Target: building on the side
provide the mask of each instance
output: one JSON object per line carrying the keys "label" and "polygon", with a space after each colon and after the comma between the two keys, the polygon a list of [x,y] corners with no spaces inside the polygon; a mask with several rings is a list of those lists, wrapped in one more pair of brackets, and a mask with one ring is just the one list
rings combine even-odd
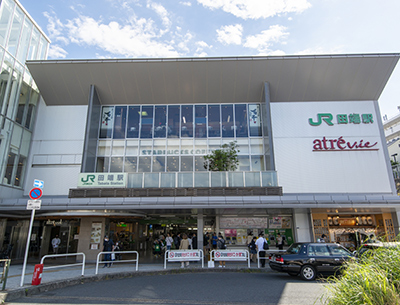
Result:
{"label": "building on the side", "polygon": [[[40,97],[38,89],[26,65],[26,60],[43,60],[47,58],[48,47],[50,42],[48,38],[17,0],[1,0],[0,5],[0,58],[1,64],[0,81],[0,196],[2,200],[9,198],[24,198],[24,188],[31,141]],[[29,223],[25,222],[26,213],[11,209],[2,211],[0,222],[0,246],[14,245],[13,254],[19,258],[24,253]]]}
{"label": "building on the side", "polygon": [[400,194],[400,114],[398,114],[388,119],[386,115],[382,118],[384,119],[383,124],[387,146],[395,180],[395,182],[398,194]]}
{"label": "building on the side", "polygon": [[[30,212],[26,208],[29,190],[44,183],[40,209],[36,213],[31,240],[30,257],[39,257],[51,251],[51,239],[58,234],[61,239],[60,253],[85,252],[87,260],[94,260],[101,249],[104,234],[122,242],[125,250],[148,251],[153,238],[168,233],[197,233],[199,248],[203,245],[203,232],[222,232],[231,247],[243,247],[249,234],[264,232],[272,245],[278,233],[285,237],[285,243],[315,240],[325,233],[331,242],[339,242],[349,248],[357,246],[367,235],[373,234],[393,240],[399,230],[399,205],[378,104],[378,100],[399,58],[399,54],[357,54],[350,55],[241,57],[87,60],[43,60],[39,57],[29,59],[27,66],[42,96],[35,110],[35,123],[33,131],[23,126],[32,136],[26,158],[26,168],[19,176],[20,185],[15,185],[16,175],[4,176],[2,189],[12,188],[0,201],[0,246],[14,245],[13,258],[22,258]],[[232,172],[209,172],[204,167],[204,156],[224,144],[236,141],[238,148],[239,168]],[[14,126],[22,125],[14,118]],[[11,136],[10,149],[15,145]]]}

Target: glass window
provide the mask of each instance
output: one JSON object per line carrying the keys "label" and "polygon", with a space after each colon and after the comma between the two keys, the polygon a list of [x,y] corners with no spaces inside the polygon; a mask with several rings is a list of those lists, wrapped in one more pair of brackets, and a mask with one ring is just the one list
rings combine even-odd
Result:
{"label": "glass window", "polygon": [[147,188],[158,188],[159,186],[159,174],[155,173],[157,174],[145,174],[144,177],[144,187]]}
{"label": "glass window", "polygon": [[39,98],[39,94],[37,91],[33,90],[31,90],[31,94],[30,96],[28,108],[27,115],[25,123],[25,127],[31,130],[32,130],[33,126],[33,121],[35,121],[31,118],[34,118],[35,112]]}
{"label": "glass window", "polygon": [[101,141],[101,139],[98,143],[98,155],[103,156],[109,156],[111,152],[111,141]]}
{"label": "glass window", "polygon": [[137,171],[137,157],[125,157],[124,170],[124,172],[131,173],[133,173]]}
{"label": "glass window", "polygon": [[193,187],[193,174],[191,173],[178,173],[178,187]]}
{"label": "glass window", "polygon": [[123,157],[111,157],[110,170],[110,172],[114,172],[121,173],[123,172]]}
{"label": "glass window", "polygon": [[41,36],[39,45],[38,58],[36,59],[42,60],[46,59],[46,55],[48,46],[49,44],[46,39],[42,36]]}
{"label": "glass window", "polygon": [[31,138],[32,136],[31,132],[24,130],[21,143],[20,151],[20,155],[27,157],[30,145]]}
{"label": "glass window", "polygon": [[7,51],[14,56],[16,55],[17,48],[21,32],[22,24],[24,16],[22,12],[18,6],[17,6],[15,10],[11,27],[11,30],[10,35],[8,40]]}
{"label": "glass window", "polygon": [[0,15],[0,44],[1,46],[5,46],[6,44],[7,35],[10,28],[11,20],[11,18],[15,3],[12,1],[7,0],[3,0],[2,2],[1,0],[1,10],[2,8]]}
{"label": "glass window", "polygon": [[16,154],[12,152],[10,152],[8,156],[7,164],[5,173],[3,181],[4,184],[6,184],[10,185],[12,182],[11,183],[12,172],[13,170],[16,157]]}
{"label": "glass window", "polygon": [[234,137],[234,130],[235,126],[234,124],[233,109],[233,105],[221,105],[222,121],[222,137]]}
{"label": "glass window", "polygon": [[123,140],[115,140],[114,142],[113,140],[112,155],[113,156],[119,156],[124,155],[125,141]]}
{"label": "glass window", "polygon": [[167,172],[178,172],[179,170],[179,157],[177,156],[168,156],[167,159]]}
{"label": "glass window", "polygon": [[260,177],[260,173],[256,172],[247,172],[246,171],[245,176],[246,187],[257,187],[261,186]]}
{"label": "glass window", "polygon": [[170,155],[179,155],[179,146],[180,140],[168,140],[167,147],[167,154]]}
{"label": "glass window", "polygon": [[138,172],[150,172],[151,170],[151,157],[149,156],[145,156],[147,157],[139,157],[139,159]]}
{"label": "glass window", "polygon": [[187,140],[181,140],[181,149],[180,153],[183,155],[186,155],[193,154],[193,140],[189,139],[185,139]]}
{"label": "glass window", "polygon": [[205,173],[195,173],[194,176],[194,186],[197,187],[209,187],[209,173],[207,172],[203,172]]}
{"label": "glass window", "polygon": [[251,158],[251,170],[254,171],[263,171],[265,170],[264,163],[264,156],[260,155],[252,155]]}
{"label": "glass window", "polygon": [[253,138],[255,139],[250,139],[251,153],[252,154],[262,154],[263,152],[263,140],[261,139]]}
{"label": "glass window", "polygon": [[138,154],[139,149],[139,145],[138,140],[127,140],[126,147],[126,156],[137,156]]}
{"label": "glass window", "polygon": [[179,136],[180,112],[180,106],[168,106],[168,138],[178,138]]}
{"label": "glass window", "polygon": [[97,160],[96,172],[108,172],[109,164],[109,157],[98,157]]}
{"label": "glass window", "polygon": [[154,140],[153,145],[153,154],[161,155],[165,155],[166,153],[166,141],[164,140]]}
{"label": "glass window", "polygon": [[221,136],[220,127],[220,106],[218,105],[212,105],[208,106],[208,137],[219,137]]}
{"label": "glass window", "polygon": [[30,44],[29,48],[28,57],[27,59],[29,60],[33,60],[37,59],[37,55],[38,47],[39,42],[40,34],[37,28],[33,27],[32,35]]}
{"label": "glass window", "polygon": [[160,187],[175,187],[175,174],[173,173],[161,173],[161,183]]}
{"label": "glass window", "polygon": [[221,140],[219,139],[209,139],[208,142],[209,148],[208,146],[209,150],[209,154],[212,150],[213,151],[217,149],[221,149]]}
{"label": "glass window", "polygon": [[116,139],[123,139],[125,138],[126,120],[126,116],[127,110],[126,106],[116,106],[115,109],[114,129],[113,138]]}
{"label": "glass window", "polygon": [[155,106],[155,111],[154,130],[154,138],[165,138],[166,136],[166,106]]}
{"label": "glass window", "polygon": [[3,104],[7,103],[8,97],[7,90],[10,80],[14,62],[14,60],[10,55],[6,53],[4,61],[2,66],[0,78],[0,105],[2,110],[3,106]]}
{"label": "glass window", "polygon": [[142,155],[151,155],[153,154],[152,141],[150,140],[141,140],[140,143],[140,149],[139,154]]}
{"label": "glass window", "polygon": [[23,117],[27,106],[26,105],[29,99],[30,91],[30,87],[28,83],[23,82],[21,87],[20,94],[19,98],[17,111],[16,118],[15,117],[16,122],[22,125],[23,123]]}
{"label": "glass window", "polygon": [[138,138],[139,133],[140,111],[140,106],[129,106],[128,115],[128,117],[127,138]]}
{"label": "glass window", "polygon": [[187,106],[181,106],[181,114],[182,118],[181,123],[181,137],[193,137],[193,108],[192,104]]}
{"label": "glass window", "polygon": [[204,157],[202,156],[195,156],[195,171],[206,171],[206,169],[204,167]]}
{"label": "glass window", "polygon": [[181,171],[193,171],[193,157],[191,156],[182,156],[181,159]]}
{"label": "glass window", "polygon": [[152,138],[153,134],[153,106],[142,106],[141,115],[141,130],[140,137],[143,138]]}
{"label": "glass window", "polygon": [[229,187],[244,187],[243,174],[244,173],[238,172],[228,172],[228,177]]}
{"label": "glass window", "polygon": [[165,172],[165,156],[153,156],[153,166],[152,171],[155,172]]}
{"label": "glass window", "polygon": [[17,58],[21,63],[25,63],[25,62],[29,47],[30,36],[32,29],[32,23],[28,20],[30,19],[26,18],[23,25],[22,34],[17,53]]}
{"label": "glass window", "polygon": [[262,136],[261,117],[260,105],[258,104],[250,104],[248,105],[249,109],[249,122],[250,136]]}
{"label": "glass window", "polygon": [[6,90],[10,90],[8,92],[8,99],[6,95],[6,102],[8,102],[6,107],[2,109],[8,118],[13,119],[15,119],[16,111],[17,101],[19,97],[19,92],[20,86],[22,79],[22,75],[24,67],[18,63],[16,63],[12,75],[11,83],[8,85],[12,85]]}
{"label": "glass window", "polygon": [[206,106],[204,105],[196,105],[195,108],[195,137],[198,138],[205,138],[207,137],[206,124]]}
{"label": "glass window", "polygon": [[114,118],[114,107],[112,106],[104,106],[102,109],[102,114],[100,132],[100,138],[111,138],[113,128]]}
{"label": "glass window", "polygon": [[26,162],[26,157],[20,156],[19,159],[16,172],[14,183],[14,186],[22,186],[23,184],[23,180],[25,168]]}
{"label": "glass window", "polygon": [[241,171],[250,171],[250,163],[249,156],[240,156],[239,154],[238,159],[239,163],[238,170]]}
{"label": "glass window", "polygon": [[236,137],[248,137],[248,126],[247,121],[248,123],[247,114],[247,108],[245,104],[238,104],[236,105],[235,106],[235,113]]}
{"label": "glass window", "polygon": [[211,187],[226,187],[226,172],[211,172]]}
{"label": "glass window", "polygon": [[195,146],[195,150],[193,152],[194,154],[199,155],[205,155],[207,152],[207,140],[200,140],[196,139],[194,142]]}

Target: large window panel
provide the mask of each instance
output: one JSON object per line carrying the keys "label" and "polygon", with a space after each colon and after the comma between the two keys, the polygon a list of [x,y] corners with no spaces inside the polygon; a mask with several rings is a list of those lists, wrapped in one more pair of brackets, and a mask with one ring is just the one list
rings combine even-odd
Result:
{"label": "large window panel", "polygon": [[152,172],[165,172],[165,156],[153,156],[153,165]]}
{"label": "large window panel", "polygon": [[111,157],[110,170],[110,172],[118,173],[122,173],[123,171],[123,157]]}
{"label": "large window panel", "polygon": [[23,180],[24,174],[26,167],[26,157],[22,156],[19,156],[19,159],[16,171],[14,182],[14,186],[21,187],[23,186]]}
{"label": "large window panel", "polygon": [[251,163],[252,171],[263,171],[265,170],[264,161],[264,157],[262,155],[258,155],[258,156],[253,155],[252,157],[251,155]]}
{"label": "large window panel", "polygon": [[48,46],[49,44],[46,39],[42,36],[41,35],[40,40],[38,54],[37,58],[38,60],[42,60],[46,59],[46,55]]}
{"label": "large window panel", "polygon": [[152,138],[153,136],[153,106],[143,106],[140,115],[141,113],[141,130],[140,137],[143,138]]}
{"label": "large window panel", "polygon": [[21,30],[24,16],[20,8],[17,6],[15,10],[11,27],[11,31],[8,39],[7,50],[11,54],[15,57],[19,40],[21,34]]}
{"label": "large window panel", "polygon": [[[38,47],[39,43],[40,35],[39,31],[34,27],[32,33],[32,35],[28,53],[28,60],[33,60],[37,59]],[[42,59],[44,59],[43,57]]]}
{"label": "large window panel", "polygon": [[127,107],[125,106],[116,106],[115,109],[114,129],[113,138],[116,139],[124,139],[125,137],[126,123],[126,119]]}
{"label": "large window panel", "polygon": [[261,116],[260,105],[258,104],[250,104],[248,105],[249,111],[249,122],[250,136],[262,136]]}
{"label": "large window panel", "polygon": [[11,83],[9,83],[10,87],[8,89],[7,87],[6,103],[6,107],[3,107],[2,112],[4,114],[9,118],[14,120],[15,119],[17,103],[19,97],[19,93],[20,87],[22,80],[23,66],[18,63],[16,63],[12,75]]}
{"label": "large window panel", "polygon": [[111,138],[113,128],[114,120],[114,110],[115,110],[113,106],[104,106],[102,109],[102,115],[101,120],[100,133],[99,137],[102,138]]}
{"label": "large window panel", "polygon": [[17,58],[21,63],[25,63],[29,47],[30,38],[32,29],[32,22],[27,18],[26,18],[23,25],[22,34],[17,53]]}
{"label": "large window panel", "polygon": [[126,145],[126,156],[137,156],[139,151],[139,141],[137,140],[127,140]]}
{"label": "large window panel", "polygon": [[12,70],[13,70],[14,60],[10,55],[6,53],[5,56],[1,71],[0,78],[0,110],[3,115],[5,112],[6,105],[7,105],[10,88],[9,84],[11,80]]}
{"label": "large window panel", "polygon": [[239,154],[238,159],[239,162],[238,171],[250,171],[250,163],[249,156],[240,156]]}
{"label": "large window panel", "polygon": [[195,156],[195,171],[205,171],[208,170],[204,168],[204,157],[202,156]]}
{"label": "large window panel", "polygon": [[182,156],[181,159],[181,170],[182,172],[187,171],[193,171],[193,157],[191,156]]}
{"label": "large window panel", "polygon": [[207,109],[205,105],[196,105],[195,108],[195,137],[198,138],[206,138],[207,136]]}
{"label": "large window panel", "polygon": [[246,104],[236,104],[235,107],[235,113],[236,137],[248,137],[248,123],[247,108]]}
{"label": "large window panel", "polygon": [[22,85],[20,90],[20,94],[19,98],[17,111],[16,118],[15,117],[16,122],[22,125],[23,125],[24,114],[25,114],[27,107],[28,109],[27,104],[29,100],[30,90],[30,85],[29,85],[31,80],[30,76],[28,73],[24,73],[24,75]]}
{"label": "large window panel", "polygon": [[220,113],[220,105],[211,105],[209,106],[208,107],[208,137],[220,137],[221,135],[220,124],[221,126],[220,120],[221,122]]}
{"label": "large window panel", "polygon": [[166,136],[166,106],[155,106],[155,111],[154,130],[154,138],[165,138]]}
{"label": "large window panel", "polygon": [[112,156],[120,156],[124,155],[125,145],[125,141],[123,140],[114,140],[113,143],[112,152]]}
{"label": "large window panel", "polygon": [[16,158],[16,154],[12,152],[11,151],[8,155],[7,163],[5,173],[3,180],[3,183],[6,184],[10,185],[12,182],[11,180],[12,174],[14,167]]}
{"label": "large window panel", "polygon": [[139,134],[140,118],[140,106],[129,106],[128,115],[128,117],[127,138],[138,138]]}
{"label": "large window panel", "polygon": [[151,157],[149,156],[145,156],[147,157],[139,157],[138,173],[139,172],[151,172]]}
{"label": "large window panel", "polygon": [[179,138],[180,122],[180,106],[175,106],[177,105],[171,106],[172,105],[168,106],[168,138]]}
{"label": "large window panel", "polygon": [[5,46],[6,46],[6,41],[7,37],[10,27],[12,19],[12,13],[14,9],[15,4],[13,1],[7,0],[3,0],[2,2],[1,0],[0,25],[0,45]]}
{"label": "large window panel", "polygon": [[234,128],[235,130],[233,111],[233,105],[221,105],[222,125],[222,137],[226,137],[233,138],[234,136]]}
{"label": "large window panel", "polygon": [[137,157],[125,157],[124,170],[124,172],[131,173],[133,173],[137,171]]}
{"label": "large window panel", "polygon": [[109,162],[110,158],[108,157],[98,157],[97,159],[96,172],[100,172],[100,173],[104,172],[108,172],[109,170]]}
{"label": "large window panel", "polygon": [[31,93],[29,101],[26,119],[25,123],[25,127],[31,130],[33,129],[33,126],[34,120],[33,120],[35,113],[38,101],[39,101],[39,94],[37,91],[33,90],[31,90]]}
{"label": "large window panel", "polygon": [[192,105],[188,105],[186,106],[181,106],[181,118],[182,116],[181,125],[181,137],[193,137],[193,107]]}
{"label": "large window panel", "polygon": [[179,157],[177,156],[167,156],[167,172],[178,172],[179,170]]}

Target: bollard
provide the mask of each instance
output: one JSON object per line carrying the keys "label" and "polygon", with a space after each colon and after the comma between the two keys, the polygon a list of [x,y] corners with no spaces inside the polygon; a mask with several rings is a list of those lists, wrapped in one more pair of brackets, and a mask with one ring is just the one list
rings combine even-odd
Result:
{"label": "bollard", "polygon": [[34,268],[34,271],[32,281],[32,285],[39,285],[41,282],[43,270],[43,264],[36,264]]}

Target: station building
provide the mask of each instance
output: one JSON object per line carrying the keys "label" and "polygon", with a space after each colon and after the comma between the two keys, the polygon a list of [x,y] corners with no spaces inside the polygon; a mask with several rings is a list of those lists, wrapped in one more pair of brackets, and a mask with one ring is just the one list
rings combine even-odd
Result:
{"label": "station building", "polygon": [[[2,156],[2,176],[0,208],[0,242],[3,247],[14,244],[13,258],[23,258],[30,213],[26,208],[29,193],[35,180],[44,181],[41,207],[36,213],[31,240],[30,257],[39,257],[50,252],[50,240],[57,234],[62,239],[60,253],[83,252],[93,261],[101,250],[104,234],[123,242],[125,250],[147,251],[152,238],[161,234],[186,232],[197,234],[199,247],[203,245],[203,232],[222,232],[232,247],[245,247],[247,234],[264,232],[272,245],[278,233],[284,236],[286,245],[299,241],[313,241],[325,233],[331,242],[339,242],[348,248],[355,247],[362,239],[371,234],[393,240],[399,232],[399,199],[397,195],[378,104],[378,100],[399,58],[399,54],[353,54],[340,55],[243,57],[80,60],[44,60],[46,56],[28,57],[26,74],[31,76],[42,97],[29,115],[30,103],[19,96],[18,110],[8,117],[2,111],[1,118],[12,123],[15,136],[21,129],[20,140],[28,147],[15,149],[14,137],[9,138]],[[237,143],[239,164],[237,171],[225,172],[211,172],[204,168],[204,156],[230,142]],[[25,126],[29,116],[34,116],[32,128]],[[25,132],[32,136],[24,139]]]}

